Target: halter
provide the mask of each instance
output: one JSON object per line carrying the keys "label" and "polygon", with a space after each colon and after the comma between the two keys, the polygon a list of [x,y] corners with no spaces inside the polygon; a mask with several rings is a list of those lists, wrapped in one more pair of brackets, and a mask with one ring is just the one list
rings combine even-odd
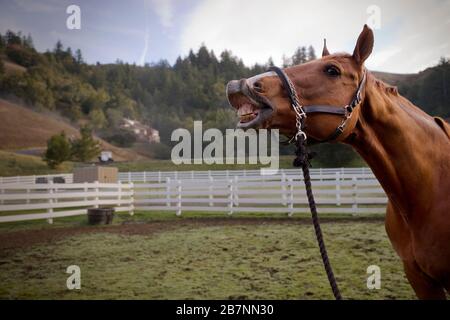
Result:
{"label": "halter", "polygon": [[339,115],[343,117],[342,121],[332,134],[324,140],[318,141],[318,143],[334,141],[336,139],[342,134],[348,121],[351,117],[353,110],[362,102],[362,91],[365,85],[366,79],[366,71],[364,70],[363,76],[359,84],[355,94],[351,102],[347,105],[343,107],[324,105],[319,105],[301,106],[298,95],[292,82],[285,72],[280,67],[272,66],[268,70],[275,72],[282,82],[283,86],[288,93],[291,105],[296,115],[296,121],[297,133],[289,139],[288,143],[291,143],[300,136],[302,136],[306,142],[307,137],[304,131],[304,121],[309,113],[323,113]]}

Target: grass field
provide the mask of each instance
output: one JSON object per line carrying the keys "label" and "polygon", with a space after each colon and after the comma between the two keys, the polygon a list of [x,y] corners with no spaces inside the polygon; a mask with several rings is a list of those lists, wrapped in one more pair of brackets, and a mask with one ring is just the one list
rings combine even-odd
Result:
{"label": "grass field", "polygon": [[[152,214],[141,212],[132,217],[120,214],[114,225],[101,227],[87,226],[84,217],[57,219],[52,227],[43,222],[15,224],[9,227],[3,226],[0,230],[0,298],[5,299],[227,299],[331,299],[332,295],[322,266],[312,226],[306,218],[277,218],[273,215],[259,215],[258,219],[244,215],[226,218],[220,217],[200,218],[199,214],[187,214],[180,218],[170,214]],[[324,217],[322,225],[331,261],[344,297],[350,299],[413,299],[414,295],[404,276],[399,259],[393,251],[385,233],[382,219],[368,219],[330,218]],[[67,290],[65,269],[70,265],[78,265],[81,269],[81,290]],[[381,290],[369,290],[366,286],[368,266],[376,264],[381,268]]]}

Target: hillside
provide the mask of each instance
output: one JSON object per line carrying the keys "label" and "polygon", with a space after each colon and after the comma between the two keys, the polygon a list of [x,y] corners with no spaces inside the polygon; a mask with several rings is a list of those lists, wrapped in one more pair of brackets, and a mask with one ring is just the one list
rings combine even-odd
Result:
{"label": "hillside", "polygon": [[371,71],[372,74],[377,78],[391,85],[397,86],[402,84],[408,81],[414,81],[418,78],[418,74],[400,74],[384,72],[375,71]]}
{"label": "hillside", "polygon": [[[69,124],[62,119],[57,117],[49,112],[39,113],[28,108],[0,99],[0,117],[2,124],[0,127],[0,150],[40,149],[44,150],[48,139],[53,135],[64,131],[68,137],[79,137],[79,133],[78,129]],[[144,157],[132,151],[115,147],[101,139],[96,138],[100,141],[102,150],[109,150],[113,152],[115,160],[120,161],[126,161],[143,159]]]}
{"label": "hillside", "polygon": [[[113,64],[88,64],[84,62],[81,51],[65,48],[59,40],[53,49],[41,54],[34,48],[31,37],[22,38],[21,33],[8,32],[0,37],[0,97],[17,97],[27,105],[59,115],[68,121],[72,129],[83,124],[89,125],[98,136],[109,142],[126,141],[126,134],[120,129],[124,118],[132,119],[159,131],[161,144],[147,144],[143,149],[138,145],[133,146],[138,152],[151,157],[167,159],[174,143],[170,138],[173,131],[178,128],[192,129],[194,120],[202,120],[204,129],[217,128],[223,131],[227,128],[235,128],[236,114],[229,108],[225,95],[225,85],[229,80],[244,78],[264,72],[273,62],[270,58],[266,64],[246,66],[239,57],[226,50],[217,54],[203,45],[195,52],[191,50],[187,56],[178,57],[173,65],[164,60],[140,66],[119,61]],[[450,118],[450,63],[444,57],[437,65],[416,74],[396,74],[373,71],[375,76],[392,85],[398,86],[399,92],[427,113],[445,118]],[[9,126],[15,137],[3,137],[3,143],[12,149],[40,146],[44,146],[46,125],[33,126],[32,119],[29,124],[16,126],[14,121]],[[314,49],[306,55],[306,47],[299,47],[294,54],[282,63],[287,66],[302,63],[315,59]],[[331,165],[335,160],[344,158],[342,148],[331,149],[327,147],[320,151]],[[25,140],[21,129],[28,127],[39,132],[29,134]],[[349,153],[348,160],[355,159],[355,155]],[[134,143],[126,143],[121,146],[131,147]],[[57,123],[62,127],[66,123]],[[66,133],[71,135],[69,127]],[[288,151],[281,149],[282,154]],[[21,145],[13,145],[21,141]]]}

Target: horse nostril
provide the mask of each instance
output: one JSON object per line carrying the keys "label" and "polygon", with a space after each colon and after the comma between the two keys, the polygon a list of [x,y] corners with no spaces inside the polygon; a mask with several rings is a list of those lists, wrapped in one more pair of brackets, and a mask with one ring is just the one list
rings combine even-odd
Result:
{"label": "horse nostril", "polygon": [[255,82],[253,85],[253,89],[258,92],[261,93],[263,92],[262,83],[259,81]]}

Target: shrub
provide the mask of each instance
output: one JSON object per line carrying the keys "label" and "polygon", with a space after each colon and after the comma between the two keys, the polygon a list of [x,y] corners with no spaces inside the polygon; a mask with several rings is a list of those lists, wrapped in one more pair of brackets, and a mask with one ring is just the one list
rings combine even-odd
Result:
{"label": "shrub", "polygon": [[71,155],[71,146],[64,132],[60,133],[60,134],[52,136],[47,142],[47,149],[44,155],[43,159],[52,170],[57,167],[62,163],[70,159]]}

